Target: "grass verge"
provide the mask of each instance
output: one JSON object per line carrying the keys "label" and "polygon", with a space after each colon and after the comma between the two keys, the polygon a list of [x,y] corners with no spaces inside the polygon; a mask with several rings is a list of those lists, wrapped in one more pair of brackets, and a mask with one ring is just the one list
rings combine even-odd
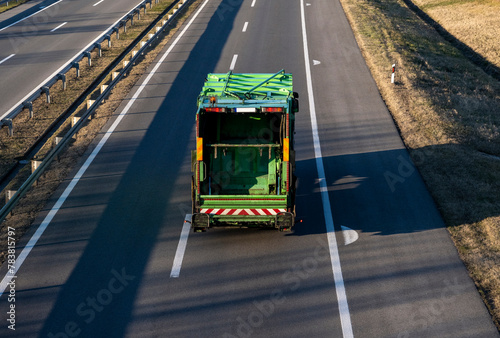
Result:
{"label": "grass verge", "polygon": [[[344,8],[368,65],[383,97],[400,131],[402,137],[440,210],[453,240],[491,314],[496,325],[500,329],[500,116],[500,83],[471,62],[463,53],[419,17],[401,0],[340,0]],[[397,70],[395,84],[390,83],[391,66],[395,62]],[[460,39],[461,35],[457,33],[456,39]],[[447,1],[450,8],[453,2]],[[495,16],[500,16],[498,9]]]}

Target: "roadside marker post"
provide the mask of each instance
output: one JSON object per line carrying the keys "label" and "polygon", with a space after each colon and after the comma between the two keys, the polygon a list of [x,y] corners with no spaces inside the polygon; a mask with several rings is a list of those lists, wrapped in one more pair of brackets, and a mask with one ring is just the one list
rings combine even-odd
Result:
{"label": "roadside marker post", "polygon": [[393,84],[394,84],[395,74],[395,66],[397,65],[393,64],[392,67],[391,82]]}

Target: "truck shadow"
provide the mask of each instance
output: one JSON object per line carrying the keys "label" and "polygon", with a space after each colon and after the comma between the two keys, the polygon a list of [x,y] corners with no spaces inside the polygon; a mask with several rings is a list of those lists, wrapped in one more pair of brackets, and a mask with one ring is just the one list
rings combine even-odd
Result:
{"label": "truck shadow", "polygon": [[[190,149],[194,149],[194,118],[196,110],[196,99],[207,73],[215,71],[225,45],[242,2],[222,1],[231,3],[231,9],[224,12],[223,18],[217,14],[217,8],[207,6],[198,22],[203,21],[208,27],[196,41],[192,35],[184,38],[194,42],[186,61],[176,74],[159,73],[158,77],[168,76],[168,80],[160,78],[161,83],[172,84],[153,118],[148,107],[136,105],[132,109],[143,109],[146,113],[141,116],[149,122],[141,121],[140,111],[134,111],[122,121],[120,133],[114,134],[96,160],[101,166],[92,165],[88,174],[97,175],[111,165],[99,157],[112,145],[129,149],[121,151],[125,157],[123,175],[116,179],[117,186],[110,195],[104,211],[96,216],[98,221],[87,219],[79,220],[75,213],[75,222],[89,222],[88,228],[95,227],[83,251],[75,246],[74,253],[80,255],[77,262],[61,288],[38,336],[68,336],[68,329],[70,334],[88,337],[122,337],[126,335],[131,321],[145,273],[154,248],[163,239],[159,238],[161,231],[171,232],[171,237],[177,239],[186,210],[180,210],[191,203],[189,194],[190,174],[189,169]],[[154,99],[156,84],[144,90],[139,102],[148,101],[148,90]],[[138,125],[149,124],[146,133],[137,133],[142,129]],[[175,182],[181,182],[183,194],[179,194]],[[110,152],[118,159],[119,152],[115,149]],[[172,68],[176,68],[179,62],[171,62]],[[86,195],[79,198],[93,198]]]}
{"label": "truck shadow", "polygon": [[[401,149],[360,154],[333,156],[323,158],[326,175],[328,193],[335,230],[339,231],[341,225],[351,228],[359,232],[371,233],[375,235],[388,235],[426,231],[444,226],[437,208],[426,187],[418,171],[413,164],[406,149]],[[299,179],[296,208],[298,219],[302,219],[302,223],[297,223],[293,235],[301,236],[326,232],[325,220],[319,183],[317,179],[316,163],[315,159],[297,161],[297,175]]]}

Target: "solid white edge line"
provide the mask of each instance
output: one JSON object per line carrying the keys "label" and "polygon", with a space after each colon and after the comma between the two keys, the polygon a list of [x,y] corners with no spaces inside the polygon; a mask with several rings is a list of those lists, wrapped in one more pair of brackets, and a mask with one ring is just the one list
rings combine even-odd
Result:
{"label": "solid white edge line", "polygon": [[94,7],[98,5],[104,1],[105,0],[101,0],[99,1],[92,6]]}
{"label": "solid white edge line", "polygon": [[323,208],[330,254],[333,274],[343,335],[344,338],[352,338],[353,334],[351,321],[341,266],[334,226],[331,207],[328,192],[319,136],[318,131],[315,107],[309,56],[305,18],[304,1],[300,0],[303,42],[306,77],[310,115],[315,155]]}
{"label": "solid white edge line", "polygon": [[53,32],[57,30],[67,24],[69,22],[65,22],[63,23],[50,31],[51,32]]}
{"label": "solid white edge line", "polygon": [[174,259],[171,271],[170,278],[177,278],[179,277],[183,259],[186,247],[191,226],[192,214],[186,214],[179,241]]}
{"label": "solid white edge line", "polygon": [[252,5],[251,3],[251,7],[254,7],[256,2],[256,0],[253,0]]}
{"label": "solid white edge line", "polygon": [[231,62],[229,70],[234,70],[235,66],[238,56],[238,54],[235,54],[233,57],[232,62]]}
{"label": "solid white edge line", "polygon": [[0,65],[1,64],[8,60],[17,54],[11,54],[11,55],[7,57],[0,61]]}
{"label": "solid white edge line", "polygon": [[[126,17],[131,10],[137,6],[137,5],[131,9],[124,15],[114,23],[110,26],[100,35],[90,43],[71,58],[57,70],[47,78],[52,78],[58,74],[74,60],[78,56],[87,48],[92,45],[100,39],[107,32],[113,27]],[[22,99],[12,107],[4,114],[0,116],[0,120],[2,120],[11,113],[11,111],[24,102],[40,88],[46,83],[47,79],[46,79],[37,86],[29,93]],[[46,9],[62,1],[61,0],[44,9]],[[2,29],[9,28],[5,27]]]}
{"label": "solid white edge line", "polygon": [[60,0],[56,2],[47,7],[45,7],[38,11],[28,16],[13,23],[7,26],[0,29],[0,32],[17,24],[41,12],[42,12],[51,7],[64,0]]}
{"label": "solid white edge line", "polygon": [[248,22],[245,22],[244,26],[243,27],[242,32],[246,32],[248,26]]}
{"label": "solid white edge line", "polygon": [[134,94],[126,106],[105,134],[96,147],[59,198],[56,203],[40,225],[25,247],[16,259],[16,265],[12,274],[7,272],[0,284],[0,297],[1,297],[9,283],[15,275],[43,233],[76,185],[99,152],[139,96],[163,62],[191,25],[206,5],[211,0],[206,0],[201,6],[190,21],[174,41],[158,62]]}

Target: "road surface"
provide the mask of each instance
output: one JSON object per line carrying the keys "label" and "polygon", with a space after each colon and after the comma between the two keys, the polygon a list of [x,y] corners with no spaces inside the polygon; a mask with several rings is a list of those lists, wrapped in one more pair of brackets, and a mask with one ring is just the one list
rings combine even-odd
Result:
{"label": "road surface", "polygon": [[[71,175],[36,222],[45,231],[40,235],[32,233],[17,246],[18,253],[31,235],[39,239],[15,275],[15,332],[8,329],[9,322],[2,320],[1,336],[88,337],[498,337],[498,333],[450,239],[432,199],[408,155],[355,42],[350,28],[338,1],[318,0],[307,3],[297,0],[204,0],[193,18],[167,47],[120,108],[102,134],[88,162],[78,165],[86,170],[82,175]],[[204,233],[189,233],[178,276],[171,277],[186,214],[190,213],[190,152],[195,146],[195,103],[207,72],[227,72],[231,67],[236,72],[276,72],[282,68],[294,74],[294,90],[300,93],[300,110],[296,123],[296,146],[298,186],[297,213],[301,220],[292,233],[245,229],[214,229]],[[0,300],[0,312],[8,318],[10,285]],[[65,203],[56,205],[55,215],[48,212],[62,195]]]}

